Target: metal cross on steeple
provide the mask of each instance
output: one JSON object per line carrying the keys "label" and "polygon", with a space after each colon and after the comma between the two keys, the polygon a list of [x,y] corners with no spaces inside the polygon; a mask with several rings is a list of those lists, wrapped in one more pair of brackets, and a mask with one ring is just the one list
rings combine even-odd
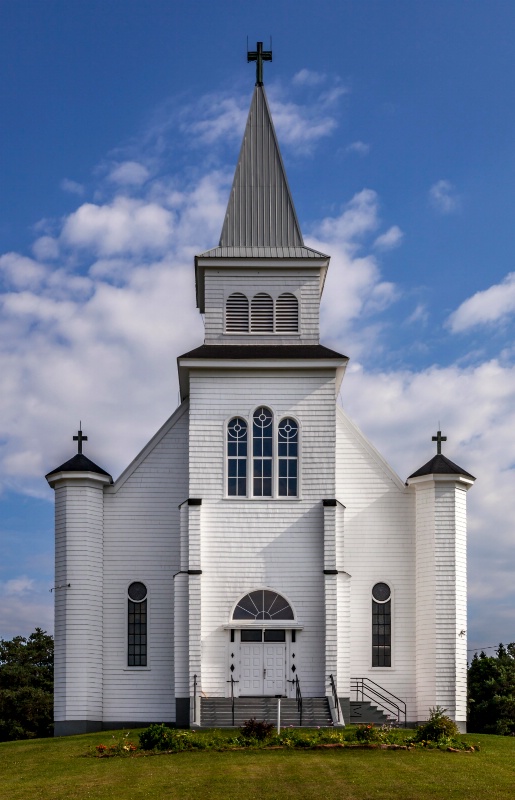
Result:
{"label": "metal cross on steeple", "polygon": [[272,61],[272,50],[264,51],[262,42],[257,42],[256,51],[248,51],[247,56],[248,62],[256,61],[256,86],[263,86],[263,61]]}
{"label": "metal cross on steeple", "polygon": [[443,441],[447,441],[447,437],[446,436],[442,436],[440,429],[437,433],[437,435],[432,437],[432,441],[438,442],[437,443],[437,454],[440,455],[441,453],[441,444]]}
{"label": "metal cross on steeple", "polygon": [[77,441],[78,443],[78,454],[82,454],[82,442],[88,440],[87,436],[83,435],[81,427],[81,421],[80,424],[79,429],[76,436],[73,436],[73,441]]}

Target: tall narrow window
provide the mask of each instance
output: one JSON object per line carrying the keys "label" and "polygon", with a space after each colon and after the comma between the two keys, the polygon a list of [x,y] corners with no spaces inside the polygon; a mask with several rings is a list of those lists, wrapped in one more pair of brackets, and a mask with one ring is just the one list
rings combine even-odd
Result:
{"label": "tall narrow window", "polygon": [[285,418],[279,423],[278,430],[278,490],[279,496],[283,496],[294,497],[298,495],[298,424],[293,418]]}
{"label": "tall narrow window", "polygon": [[389,586],[385,583],[380,582],[374,585],[372,592],[372,667],[391,667],[391,591]]}
{"label": "tall narrow window", "polygon": [[265,293],[258,293],[252,298],[251,307],[251,332],[268,332],[273,333],[274,328],[273,321],[273,301],[271,296]]}
{"label": "tall narrow window", "polygon": [[299,317],[298,310],[298,299],[291,293],[283,293],[278,298],[276,302],[276,320],[275,329],[276,333],[297,333]]}
{"label": "tall narrow window", "polygon": [[273,419],[271,411],[265,407],[260,407],[255,411],[253,419],[253,496],[272,497],[272,467],[273,445]]}
{"label": "tall narrow window", "polygon": [[129,586],[128,593],[128,666],[147,666],[147,588],[142,582],[134,582]]}
{"label": "tall narrow window", "polygon": [[235,292],[228,297],[226,303],[226,332],[233,333],[239,332],[248,333],[249,329],[249,303],[248,299],[243,293]]}
{"label": "tall narrow window", "polygon": [[246,496],[247,492],[247,458],[248,436],[248,429],[247,422],[243,419],[238,417],[233,419],[228,423],[227,432],[228,479],[227,491],[229,496]]}

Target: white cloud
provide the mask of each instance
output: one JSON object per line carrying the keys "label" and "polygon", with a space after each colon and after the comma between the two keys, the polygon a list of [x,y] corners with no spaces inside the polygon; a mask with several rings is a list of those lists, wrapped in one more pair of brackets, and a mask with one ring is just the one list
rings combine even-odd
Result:
{"label": "white cloud", "polygon": [[389,230],[377,237],[373,246],[378,249],[383,250],[391,249],[399,246],[404,236],[403,232],[396,224],[388,229]]}
{"label": "white cloud", "polygon": [[429,315],[426,307],[424,303],[419,303],[411,314],[406,321],[409,324],[411,324],[419,322],[424,323],[428,321]]}
{"label": "white cloud", "polygon": [[143,165],[135,161],[127,161],[118,164],[112,168],[108,176],[108,180],[120,186],[140,186],[148,180],[150,174],[148,169]]}
{"label": "white cloud", "polygon": [[25,575],[24,575],[11,579],[1,584],[2,593],[6,596],[21,595],[26,594],[32,590],[33,590],[35,584],[35,580]]}
{"label": "white cloud", "polygon": [[460,206],[460,199],[456,192],[455,188],[450,181],[443,179],[433,184],[429,191],[429,197],[431,205],[439,212],[443,214],[450,214],[456,212]]}
{"label": "white cloud", "polygon": [[292,82],[296,85],[301,86],[315,86],[324,82],[327,76],[321,73],[305,68],[303,68],[293,76]]}
{"label": "white cloud", "polygon": [[57,259],[59,256],[59,243],[51,236],[46,235],[37,239],[32,246],[32,250],[37,259],[44,261]]}
{"label": "white cloud", "polygon": [[140,253],[147,251],[161,251],[169,245],[174,227],[172,214],[157,203],[149,203],[140,200],[118,197],[112,203],[101,206],[89,203],[84,204],[68,217],[63,227],[61,238],[65,244],[72,247],[87,248],[99,256],[109,256],[127,252]]}
{"label": "white cloud", "polygon": [[370,151],[370,145],[360,140],[358,140],[349,144],[345,149],[347,153],[355,153],[361,156],[367,155]]}
{"label": "white cloud", "polygon": [[466,299],[449,317],[448,323],[453,333],[464,332],[476,326],[496,323],[504,320],[515,312],[515,273],[509,273],[501,283],[492,286],[485,290],[477,292],[471,297]]}
{"label": "white cloud", "polygon": [[61,181],[60,186],[63,191],[81,196],[83,195],[85,190],[83,185],[73,180],[67,179],[69,178],[65,178]]}
{"label": "white cloud", "polygon": [[0,256],[0,274],[9,284],[17,289],[32,288],[36,288],[42,283],[47,273],[46,268],[34,260],[14,252],[10,252]]}

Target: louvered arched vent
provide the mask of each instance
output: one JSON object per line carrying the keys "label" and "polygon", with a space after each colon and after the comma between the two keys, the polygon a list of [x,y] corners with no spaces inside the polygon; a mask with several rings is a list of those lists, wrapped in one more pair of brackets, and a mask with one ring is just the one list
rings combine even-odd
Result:
{"label": "louvered arched vent", "polygon": [[269,332],[273,333],[274,328],[273,323],[273,301],[271,296],[265,293],[258,293],[253,297],[251,305],[251,332]]}
{"label": "louvered arched vent", "polygon": [[243,293],[235,292],[228,297],[226,303],[226,332],[233,333],[239,332],[244,333],[248,333],[249,329],[249,303],[248,299]]}
{"label": "louvered arched vent", "polygon": [[276,333],[287,332],[298,332],[298,323],[299,319],[298,306],[298,301],[294,294],[288,293],[282,293],[276,301]]}

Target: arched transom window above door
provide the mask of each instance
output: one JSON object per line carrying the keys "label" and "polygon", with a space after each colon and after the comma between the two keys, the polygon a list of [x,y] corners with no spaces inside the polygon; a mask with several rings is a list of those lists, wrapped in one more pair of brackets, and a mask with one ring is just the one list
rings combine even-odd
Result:
{"label": "arched transom window above door", "polygon": [[265,589],[260,589],[249,593],[242,598],[237,604],[233,613],[233,620],[250,621],[277,621],[294,620],[294,615],[292,607],[285,598],[276,592]]}

